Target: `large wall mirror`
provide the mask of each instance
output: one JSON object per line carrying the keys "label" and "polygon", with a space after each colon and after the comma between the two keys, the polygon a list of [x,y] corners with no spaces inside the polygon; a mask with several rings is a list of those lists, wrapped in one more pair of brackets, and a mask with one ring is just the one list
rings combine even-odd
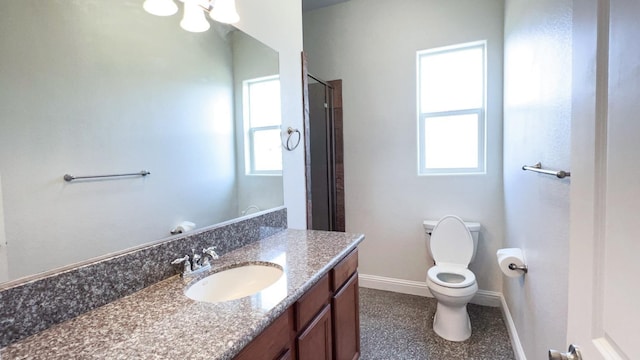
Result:
{"label": "large wall mirror", "polygon": [[[118,0],[69,1],[57,0],[0,0],[0,282],[13,280],[166,238],[177,224],[188,220],[200,228],[283,204],[280,134],[280,101],[277,52],[231,26],[214,23],[208,32],[190,33],[179,28],[180,17],[155,17],[142,10],[142,1]],[[147,170],[151,175],[65,182],[63,174],[78,176],[126,173]]]}

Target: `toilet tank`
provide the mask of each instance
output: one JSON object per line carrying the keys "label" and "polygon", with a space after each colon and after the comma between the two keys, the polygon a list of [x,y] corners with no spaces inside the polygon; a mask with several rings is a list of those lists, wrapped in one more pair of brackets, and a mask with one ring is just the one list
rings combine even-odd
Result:
{"label": "toilet tank", "polygon": [[[472,236],[473,240],[473,253],[470,262],[471,264],[475,260],[481,224],[476,222],[470,222],[464,221]],[[430,243],[431,234],[439,220],[424,220],[423,225],[425,232],[425,238],[428,255],[433,259],[433,256],[431,252]]]}

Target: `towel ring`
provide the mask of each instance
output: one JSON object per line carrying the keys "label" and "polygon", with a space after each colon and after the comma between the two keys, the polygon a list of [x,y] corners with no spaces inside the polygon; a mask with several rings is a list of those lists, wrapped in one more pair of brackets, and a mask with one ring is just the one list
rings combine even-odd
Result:
{"label": "towel ring", "polygon": [[[288,134],[286,142],[284,145],[287,151],[292,151],[297,148],[301,140],[301,134],[299,130],[288,126],[287,130],[287,134]],[[297,134],[297,139],[293,145],[292,138],[294,134]]]}

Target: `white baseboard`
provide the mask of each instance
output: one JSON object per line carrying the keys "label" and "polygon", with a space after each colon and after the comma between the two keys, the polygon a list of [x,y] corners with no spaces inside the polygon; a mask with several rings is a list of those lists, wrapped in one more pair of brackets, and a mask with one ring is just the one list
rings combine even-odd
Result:
{"label": "white baseboard", "polygon": [[[425,282],[414,281],[384,277],[364,274],[359,274],[359,287],[368,288],[426,297],[433,297],[428,288]],[[479,290],[470,303],[484,306],[497,307],[501,308],[502,313],[513,348],[516,360],[526,360],[526,358],[512,317],[506,302],[502,293],[498,292],[483,290]]]}
{"label": "white baseboard", "polygon": [[500,297],[502,294],[498,292],[491,291],[479,289],[475,296],[470,302],[473,304],[491,307],[500,307]]}
{"label": "white baseboard", "polygon": [[426,286],[426,282],[422,282],[384,277],[372,275],[359,274],[359,286],[361,287],[394,292],[405,294],[416,295],[426,297],[433,297]]}
{"label": "white baseboard", "polygon": [[[428,288],[425,282],[407,280],[363,274],[359,274],[359,283],[360,287],[389,291],[406,294],[415,295],[426,297],[433,297]],[[501,294],[497,292],[483,290],[479,290],[471,301],[471,303],[484,306],[499,307],[501,303],[500,298]]]}
{"label": "white baseboard", "polygon": [[504,321],[507,327],[508,333],[511,340],[512,346],[516,360],[526,360],[526,356],[518,335],[516,327],[507,304],[503,294],[500,294],[500,307],[502,311]]}

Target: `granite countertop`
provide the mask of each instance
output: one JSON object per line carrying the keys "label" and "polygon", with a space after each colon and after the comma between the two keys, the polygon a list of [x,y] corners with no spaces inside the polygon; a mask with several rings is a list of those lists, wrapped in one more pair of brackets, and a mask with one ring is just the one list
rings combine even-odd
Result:
{"label": "granite countertop", "polygon": [[[332,232],[293,230],[289,229],[226,254],[215,261],[210,272],[192,279],[185,279],[175,276],[155,284],[131,295],[86,313],[10,345],[0,350],[1,359],[174,359],[231,359],[247,344],[324,275],[345,255],[353,249],[364,239],[363,235]],[[268,262],[281,265],[285,275],[266,291],[247,297],[215,304],[194,301],[184,296],[185,288],[198,279],[216,271],[248,262]]]}

